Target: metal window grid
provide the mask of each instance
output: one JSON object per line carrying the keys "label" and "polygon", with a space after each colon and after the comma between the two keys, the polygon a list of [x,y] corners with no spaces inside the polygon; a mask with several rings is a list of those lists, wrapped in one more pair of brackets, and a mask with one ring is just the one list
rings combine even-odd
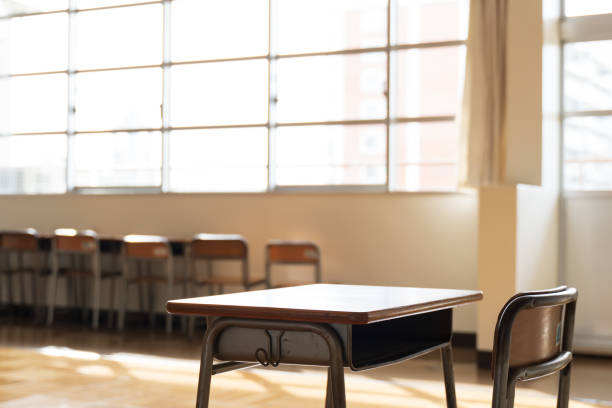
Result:
{"label": "metal window grid", "polygon": [[[395,53],[401,50],[465,46],[468,41],[460,40],[397,44],[395,36],[397,16],[397,0],[387,0],[386,27],[386,44],[380,47],[356,48],[317,52],[278,54],[274,43],[276,26],[276,11],[278,0],[268,0],[269,11],[268,28],[269,47],[266,55],[182,61],[172,61],[170,50],[171,14],[173,0],[145,1],[136,3],[77,9],[76,0],[69,0],[69,9],[17,14],[0,17],[0,21],[13,18],[62,13],[68,13],[68,58],[66,70],[18,73],[0,75],[0,79],[15,77],[55,74],[66,74],[68,78],[68,100],[67,131],[33,132],[2,134],[0,136],[50,135],[57,134],[67,134],[66,191],[80,193],[94,191],[100,193],[106,190],[110,193],[118,191],[135,192],[171,192],[169,185],[170,170],[169,165],[169,133],[174,130],[197,130],[266,127],[268,131],[267,192],[310,191],[328,192],[345,191],[368,192],[384,192],[395,191],[393,171],[395,167],[393,124],[406,123],[451,122],[455,120],[455,115],[438,116],[394,117],[395,87],[393,83],[396,66]],[[308,57],[362,54],[384,52],[386,57],[386,113],[384,118],[377,119],[297,122],[277,122],[276,117],[276,85],[275,76],[277,62],[281,59]],[[369,125],[373,124],[385,125],[386,135],[386,183],[373,185],[321,185],[277,186],[275,174],[275,130],[280,127],[334,125]],[[191,126],[170,126],[170,70],[172,66],[254,60],[268,60],[268,119],[266,123],[255,123],[231,125]],[[110,67],[78,70],[74,65],[74,19],[76,14],[102,10],[144,6],[156,4],[163,6],[163,26],[162,63],[158,64]],[[75,74],[82,73],[130,70],[144,68],[162,68],[162,82],[161,127],[143,128],[77,130],[74,123],[75,103]],[[161,185],[149,186],[145,185],[125,187],[107,186],[79,186],[74,183],[74,136],[79,134],[132,132],[157,131],[162,133]]]}

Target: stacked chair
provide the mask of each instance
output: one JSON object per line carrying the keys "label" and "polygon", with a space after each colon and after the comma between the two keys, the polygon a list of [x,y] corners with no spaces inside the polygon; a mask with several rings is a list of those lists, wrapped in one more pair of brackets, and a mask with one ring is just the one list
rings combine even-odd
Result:
{"label": "stacked chair", "polygon": [[311,266],[313,276],[312,281],[316,283],[321,283],[320,251],[317,245],[311,242],[271,240],[266,247],[266,261],[265,266],[266,280],[269,287],[276,287],[291,286],[296,284],[286,279],[277,283],[273,283],[272,274],[272,269],[274,265]]}
{"label": "stacked chair", "polygon": [[101,289],[101,279],[116,279],[118,275],[117,271],[102,271],[100,251],[100,243],[96,232],[92,230],[80,230],[65,228],[55,230],[51,243],[51,268],[48,285],[47,325],[53,324],[57,293],[58,280],[62,278],[66,281],[66,285],[68,298],[72,298],[73,303],[81,308],[82,316],[85,317],[88,309],[87,300],[91,299],[90,307],[92,311],[92,328],[97,329],[99,325],[99,320]]}
{"label": "stacked chair", "polygon": [[[218,293],[224,293],[224,286],[238,286],[248,291],[253,287],[265,283],[264,279],[253,279],[249,274],[248,245],[246,241],[242,236],[234,234],[198,234],[194,236],[190,246],[190,266],[193,286],[208,286],[209,290],[209,294],[213,294],[216,286]],[[238,274],[234,274],[219,271],[215,271],[213,262],[219,261],[238,261],[240,265],[240,270]],[[197,262],[204,261],[206,265],[206,277],[199,277],[197,273]]]}
{"label": "stacked chair", "polygon": [[[38,293],[38,283],[42,268],[42,254],[39,249],[38,238],[38,233],[35,229],[30,228],[23,230],[4,231],[0,232],[0,260],[3,261],[0,265],[0,279],[3,277],[8,306],[13,305],[16,299],[16,295],[14,277],[19,276],[19,295],[21,303],[25,303],[28,297],[27,292],[25,275],[30,275],[30,296],[35,309],[38,310],[38,301],[40,297]],[[26,257],[31,257],[31,261],[28,265],[26,261]]]}
{"label": "stacked chair", "polygon": [[[137,285],[141,310],[145,309],[145,289],[148,295],[147,299],[150,325],[154,325],[155,315],[155,285],[162,285],[165,289],[166,299],[172,298],[174,282],[173,253],[167,237],[152,235],[128,235],[123,238],[122,249],[122,270],[118,319],[117,325],[119,330],[123,330],[128,297],[128,286]],[[170,334],[172,330],[172,317],[168,314],[166,318],[166,333]],[[161,266],[162,273],[155,273],[154,266]]]}

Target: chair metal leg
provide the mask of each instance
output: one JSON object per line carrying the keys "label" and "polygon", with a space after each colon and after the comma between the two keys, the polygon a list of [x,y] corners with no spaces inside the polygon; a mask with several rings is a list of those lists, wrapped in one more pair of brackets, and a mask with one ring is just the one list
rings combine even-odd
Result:
{"label": "chair metal leg", "polygon": [[441,349],[441,354],[443,366],[445,386],[447,406],[449,408],[457,408],[455,389],[453,362],[452,348],[449,342],[449,344]]}
{"label": "chair metal leg", "polygon": [[117,329],[121,331],[124,329],[125,311],[126,307],[128,286],[127,277],[127,261],[124,255],[122,255],[122,273],[119,279],[118,309],[117,324]]}
{"label": "chair metal leg", "polygon": [[513,408],[514,406],[515,391],[516,387],[516,382],[510,382],[510,384],[508,384],[505,404],[504,408]]}
{"label": "chair metal leg", "polygon": [[39,316],[38,286],[38,281],[40,273],[40,265],[41,257],[39,253],[33,255],[34,259],[33,260],[34,264],[32,269],[31,278],[32,305],[33,314],[33,318],[34,322],[38,322]]}
{"label": "chair metal leg", "polygon": [[92,307],[92,327],[96,330],[99,326],[99,312],[100,306],[101,284],[101,268],[99,254],[95,252],[92,257],[93,286]]}
{"label": "chair metal leg", "polygon": [[137,283],[139,303],[140,311],[145,311],[144,290],[144,286],[143,288],[144,283],[142,282],[143,276],[142,267],[142,263],[140,260],[136,260],[135,263],[137,274],[138,283]]}
{"label": "chair metal leg", "polygon": [[53,324],[55,302],[56,302],[57,281],[58,277],[58,256],[54,249],[51,258],[51,273],[49,279],[49,283],[47,299],[48,299],[47,314],[47,325],[49,326]]}
{"label": "chair metal leg", "polygon": [[109,302],[107,328],[112,328],[114,321],[114,316],[116,307],[116,299],[115,282],[115,278],[113,277],[109,279]]}
{"label": "chair metal leg", "polygon": [[557,408],[568,408],[569,404],[570,378],[571,371],[571,367],[572,363],[570,362],[565,368],[560,371],[559,376],[559,386],[558,393]]}
{"label": "chair metal leg", "polygon": [[149,326],[153,329],[155,326],[155,310],[154,312],[155,304],[155,289],[153,283],[149,281],[146,288],[148,308],[148,312]]}
{"label": "chair metal leg", "polygon": [[13,302],[12,289],[12,274],[10,273],[11,267],[10,257],[10,253],[6,252],[8,253],[5,253],[5,268],[6,278],[7,298],[7,302],[9,306],[12,306]]}
{"label": "chair metal leg", "polygon": [[25,306],[27,302],[26,292],[25,275],[24,255],[22,251],[18,251],[18,264],[17,269],[19,276],[21,294],[21,304]]}

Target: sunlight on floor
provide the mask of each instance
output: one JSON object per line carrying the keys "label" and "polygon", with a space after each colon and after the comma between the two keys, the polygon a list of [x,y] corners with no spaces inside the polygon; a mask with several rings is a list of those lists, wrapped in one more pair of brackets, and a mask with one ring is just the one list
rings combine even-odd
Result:
{"label": "sunlight on floor", "polygon": [[[47,408],[162,407],[193,407],[195,398],[199,366],[199,362],[195,360],[168,358],[131,353],[101,354],[62,347],[45,347],[37,349],[0,348],[0,408],[21,408],[39,406]],[[321,407],[324,399],[326,382],[325,371],[312,368],[290,370],[254,368],[247,370],[225,373],[212,378],[211,407],[284,407],[288,406]],[[366,373],[346,373],[347,404],[352,408],[415,406],[422,408],[445,406],[443,382],[392,377],[385,381],[372,378]],[[473,408],[490,407],[491,386],[458,382],[456,385],[460,408]],[[554,396],[536,390],[521,390],[516,402],[516,408],[554,407]],[[601,407],[593,403],[572,401],[571,408]]]}

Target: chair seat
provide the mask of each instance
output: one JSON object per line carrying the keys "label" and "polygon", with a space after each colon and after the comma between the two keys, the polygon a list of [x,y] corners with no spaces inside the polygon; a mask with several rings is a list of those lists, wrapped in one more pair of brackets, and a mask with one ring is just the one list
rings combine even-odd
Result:
{"label": "chair seat", "polygon": [[36,273],[36,269],[34,268],[23,268],[21,269],[13,269],[3,270],[5,269],[0,270],[0,273],[13,274],[32,273]]}
{"label": "chair seat", "polygon": [[123,273],[119,270],[113,270],[109,271],[102,271],[101,273],[101,277],[102,279],[113,278],[119,278],[122,274]]}
{"label": "chair seat", "polygon": [[145,276],[143,277],[129,279],[126,281],[130,284],[139,283],[167,283],[167,279],[165,277],[157,276]]}

